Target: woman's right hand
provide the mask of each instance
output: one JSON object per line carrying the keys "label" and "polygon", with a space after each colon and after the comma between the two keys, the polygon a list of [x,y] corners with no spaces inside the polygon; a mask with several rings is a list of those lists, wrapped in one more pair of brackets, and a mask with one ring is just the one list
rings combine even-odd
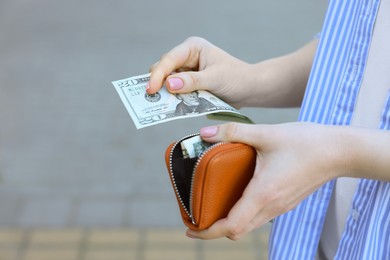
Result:
{"label": "woman's right hand", "polygon": [[191,92],[195,90],[206,90],[213,93],[235,107],[243,107],[246,95],[250,95],[250,91],[246,91],[245,85],[249,85],[247,81],[251,78],[248,74],[250,70],[250,65],[230,55],[219,48],[213,45],[204,39],[197,37],[191,37],[167,53],[157,62],[150,67],[151,77],[147,89],[148,94],[155,93],[165,84],[170,92],[175,93],[184,93]]}

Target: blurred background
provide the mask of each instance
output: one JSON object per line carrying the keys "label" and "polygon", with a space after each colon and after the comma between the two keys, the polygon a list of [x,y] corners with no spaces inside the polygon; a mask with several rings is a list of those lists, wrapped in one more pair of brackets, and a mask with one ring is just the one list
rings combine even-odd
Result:
{"label": "blurred background", "polygon": [[[186,134],[198,132],[200,127],[218,123],[202,118],[181,120],[137,130],[110,81],[149,72],[149,66],[155,62],[166,52],[190,36],[201,36],[235,56],[251,63],[293,51],[312,39],[320,29],[328,1],[244,0],[233,2],[218,0],[211,1],[199,0],[195,2],[174,0],[157,1],[145,0],[0,0],[0,259],[10,260],[43,259],[189,259],[265,259],[269,226],[264,226],[237,243],[224,239],[213,241],[194,241],[185,237],[185,232],[164,163],[163,155],[168,144]],[[277,123],[297,120],[298,109],[275,109],[245,108],[241,111],[258,123]]]}

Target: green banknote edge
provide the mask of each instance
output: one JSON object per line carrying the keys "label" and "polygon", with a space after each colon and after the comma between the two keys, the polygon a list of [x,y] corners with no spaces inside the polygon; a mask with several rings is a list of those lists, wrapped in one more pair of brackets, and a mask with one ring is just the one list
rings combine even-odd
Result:
{"label": "green banknote edge", "polygon": [[217,112],[219,113],[208,114],[207,117],[208,119],[213,120],[218,120],[234,122],[250,124],[255,124],[251,119],[246,116],[240,114],[225,112]]}

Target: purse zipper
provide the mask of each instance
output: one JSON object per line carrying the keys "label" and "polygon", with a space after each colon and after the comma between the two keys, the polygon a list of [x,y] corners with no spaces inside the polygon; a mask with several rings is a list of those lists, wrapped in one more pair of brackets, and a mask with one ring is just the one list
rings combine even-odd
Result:
{"label": "purse zipper", "polygon": [[189,203],[189,216],[191,219],[192,224],[196,225],[195,218],[194,220],[193,213],[192,204],[193,204],[192,200],[193,196],[193,186],[195,173],[200,162],[203,157],[214,148],[221,145],[225,143],[226,142],[220,142],[216,143],[207,148],[198,158],[194,166],[193,171],[191,178],[190,190]]}
{"label": "purse zipper", "polygon": [[[170,152],[170,158],[169,156],[170,164],[170,171],[171,177],[173,184],[175,192],[182,206],[182,207],[188,216],[192,221],[192,217],[190,213],[189,209],[187,209],[179,192],[177,186],[175,178],[173,172],[173,168],[172,164],[173,158],[173,153],[178,144],[180,144],[183,140],[199,135],[198,133],[194,134],[191,134],[184,137],[177,141],[173,146]],[[192,181],[193,175],[191,178],[191,187],[192,185]],[[192,188],[191,189],[192,191]]]}
{"label": "purse zipper", "polygon": [[180,144],[183,140],[199,135],[199,133],[194,133],[196,134],[192,134],[185,136],[176,142],[173,146],[170,152],[170,158],[169,156],[170,164],[170,172],[172,179],[174,190],[179,200],[182,207],[190,219],[193,224],[196,225],[196,223],[193,216],[192,207],[193,187],[194,177],[196,170],[202,158],[212,149],[222,144],[224,144],[224,142],[222,142],[216,143],[207,148],[198,158],[194,166],[193,171],[191,177],[190,185],[189,204],[189,209],[187,209],[179,192],[177,186],[173,172],[173,168],[172,164],[173,158],[173,153],[178,144]]}

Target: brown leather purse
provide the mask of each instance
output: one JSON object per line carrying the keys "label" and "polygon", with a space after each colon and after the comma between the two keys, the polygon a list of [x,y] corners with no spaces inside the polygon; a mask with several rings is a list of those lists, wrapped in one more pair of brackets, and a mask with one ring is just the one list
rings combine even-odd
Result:
{"label": "brown leather purse", "polygon": [[182,151],[180,143],[184,140],[196,135],[191,135],[185,137],[178,141],[171,144],[167,149],[165,154],[165,158],[171,182],[179,205],[181,216],[185,225],[191,229],[197,231],[206,229],[219,220],[227,216],[230,210],[241,196],[243,192],[253,175],[256,163],[256,152],[254,148],[248,145],[240,143],[218,143],[214,144],[210,147],[197,158],[183,158]]}

